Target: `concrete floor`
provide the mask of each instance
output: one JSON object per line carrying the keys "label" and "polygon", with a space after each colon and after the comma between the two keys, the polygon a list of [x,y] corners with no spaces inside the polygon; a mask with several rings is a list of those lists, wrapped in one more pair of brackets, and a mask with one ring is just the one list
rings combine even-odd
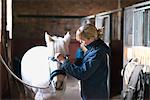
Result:
{"label": "concrete floor", "polygon": [[[80,94],[79,86],[78,81],[78,80],[73,77],[69,76],[67,78],[66,89],[64,95],[64,96],[61,100],[82,100]],[[12,89],[16,92],[13,92],[13,99],[11,99],[8,97],[7,97],[1,100],[34,100],[33,95],[30,91],[26,94],[29,94],[25,96],[24,92],[22,91],[24,91],[23,87],[20,83],[16,82],[15,81],[16,85],[14,87],[14,89]],[[109,99],[112,100],[120,100],[120,95],[116,95],[118,96],[115,96]],[[53,97],[53,100],[59,100],[61,99],[54,99]]]}
{"label": "concrete floor", "polygon": [[[26,93],[24,91],[24,86],[19,82],[16,80],[12,80],[13,84],[14,84],[12,88],[11,96],[8,94],[6,94],[6,96],[2,98],[0,98],[0,100],[34,100],[34,94],[27,88],[25,89],[28,89]],[[81,100],[79,88],[78,80],[70,76],[67,76],[66,88],[63,98],[61,100]],[[60,100],[60,98],[59,99],[53,98],[51,99],[54,100]]]}
{"label": "concrete floor", "polygon": [[[70,76],[67,77],[66,89],[64,95],[64,96],[61,100],[82,100],[80,94],[79,86],[78,81],[78,80]],[[11,99],[7,96],[1,100],[34,100],[32,92],[29,90],[28,91],[27,95],[24,94],[24,91],[22,83],[21,85],[20,82],[14,81],[14,84],[17,84],[13,86],[13,91],[15,91],[11,94],[13,95],[12,99]],[[112,100],[120,100],[120,95],[116,95],[118,96],[115,96],[109,99]],[[60,99],[53,98],[53,100],[60,100]]]}
{"label": "concrete floor", "polygon": [[64,100],[81,100],[79,89],[78,80],[70,76],[71,77],[68,77],[67,81],[67,85],[66,90],[64,96]]}

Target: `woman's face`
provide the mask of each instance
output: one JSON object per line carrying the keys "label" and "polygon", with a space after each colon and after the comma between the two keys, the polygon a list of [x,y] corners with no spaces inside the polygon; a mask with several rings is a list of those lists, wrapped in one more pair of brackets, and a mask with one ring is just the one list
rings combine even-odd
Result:
{"label": "woman's face", "polygon": [[79,43],[81,40],[81,32],[80,34],[77,30],[76,35],[76,39]]}
{"label": "woman's face", "polygon": [[80,41],[80,44],[84,44],[85,45],[89,44],[89,40],[85,38],[80,34],[82,33],[76,32],[76,39],[79,43]]}

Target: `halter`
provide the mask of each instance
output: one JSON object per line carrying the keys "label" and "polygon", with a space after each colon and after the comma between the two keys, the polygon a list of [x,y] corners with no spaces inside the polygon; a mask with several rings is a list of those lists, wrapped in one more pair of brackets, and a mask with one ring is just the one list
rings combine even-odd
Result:
{"label": "halter", "polygon": [[66,76],[66,73],[62,70],[58,69],[60,70],[57,70],[53,71],[50,75],[50,80],[53,80],[54,77],[61,74],[62,75]]}
{"label": "halter", "polygon": [[[61,69],[56,69],[58,70],[54,70],[54,71],[50,73],[50,80],[52,83],[53,78],[58,75],[62,75],[66,76],[66,73]],[[48,60],[56,61],[56,62],[60,64],[61,67],[61,62],[60,62],[56,59],[55,59],[54,55],[53,57],[49,57]],[[54,42],[55,41],[52,41],[53,43],[53,53],[55,56],[56,51],[55,53]],[[67,54],[66,57],[68,56]]]}

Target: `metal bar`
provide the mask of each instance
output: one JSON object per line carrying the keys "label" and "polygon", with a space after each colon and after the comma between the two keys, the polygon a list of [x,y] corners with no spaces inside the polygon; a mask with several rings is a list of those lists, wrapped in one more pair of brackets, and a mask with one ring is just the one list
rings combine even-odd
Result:
{"label": "metal bar", "polygon": [[92,15],[84,17],[85,18],[92,19],[90,18],[95,18],[96,15]]}
{"label": "metal bar", "polygon": [[150,1],[145,1],[147,2],[144,2],[133,5],[133,7],[138,7],[148,5],[150,5]]}
{"label": "metal bar", "polygon": [[58,19],[79,19],[84,17],[86,16],[66,16],[52,15],[38,15],[24,14],[19,14],[18,17],[21,18],[45,18]]}
{"label": "metal bar", "polygon": [[150,5],[150,1],[146,1],[148,2],[139,3],[125,8],[125,10],[128,9],[139,7],[144,7]]}
{"label": "metal bar", "polygon": [[101,16],[113,13],[118,12],[123,10],[121,9],[115,9],[117,10],[113,10],[106,12],[104,12],[96,14],[96,16]]}
{"label": "metal bar", "polygon": [[150,5],[148,6],[147,6],[135,9],[134,11],[138,11],[143,10],[150,9]]}

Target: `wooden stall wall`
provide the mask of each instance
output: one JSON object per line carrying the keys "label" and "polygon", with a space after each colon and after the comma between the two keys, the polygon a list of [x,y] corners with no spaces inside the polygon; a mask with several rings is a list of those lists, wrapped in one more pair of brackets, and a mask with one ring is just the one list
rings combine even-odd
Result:
{"label": "wooden stall wall", "polygon": [[[149,23],[150,13],[150,1],[146,1],[148,2],[145,2],[133,5],[125,8],[124,13],[124,48],[123,46],[124,54],[123,60],[124,62],[124,67],[128,62],[128,61],[132,59],[132,58],[136,58],[138,59],[138,63],[143,65],[146,66],[147,66],[145,70],[146,73],[150,73],[150,43],[149,45],[150,37],[150,26],[149,28],[150,22]],[[149,86],[145,86],[146,91],[144,91],[144,94],[146,98],[146,100],[150,98],[149,92],[150,94],[150,88]],[[124,81],[123,88],[126,88],[126,85]],[[144,85],[149,85],[147,84],[146,84]]]}
{"label": "wooden stall wall", "polygon": [[[36,16],[29,17],[25,16],[20,17],[16,20],[14,20],[14,24],[15,22],[13,33],[14,33],[13,44],[13,51],[12,49],[13,55],[13,60],[17,60],[15,59],[21,60],[22,57],[26,51],[35,46],[37,46],[41,45],[46,46],[45,38],[44,33],[46,30],[51,36],[55,36],[54,35],[62,37],[69,31],[71,35],[71,38],[70,47],[72,47],[70,50],[71,59],[74,59],[75,55],[73,54],[76,49],[77,46],[78,48],[78,44],[75,40],[75,33],[76,29],[80,26],[80,18],[73,17],[71,18],[60,17],[58,18],[52,18],[41,16],[39,17],[38,15]],[[20,27],[19,29],[17,28]]]}
{"label": "wooden stall wall", "polygon": [[123,26],[122,20],[123,16],[122,18],[123,14],[122,16],[122,10],[120,10],[120,11],[112,13],[111,16],[111,34],[110,32],[111,40],[110,46],[111,50],[111,83],[110,81],[111,86],[110,91],[111,89],[111,97],[118,95],[122,94],[121,93],[122,87],[122,83],[121,70],[123,67],[123,39],[122,37],[123,33],[122,29],[123,31],[122,24]]}
{"label": "wooden stall wall", "polygon": [[[3,58],[7,63],[8,59],[8,54],[6,45],[7,41],[6,26],[6,0],[1,0],[1,9],[2,7],[1,12],[1,20],[0,18],[1,22],[0,25],[1,27],[0,34],[1,32],[0,36],[1,40],[0,38],[0,53]],[[10,91],[9,84],[8,73],[5,68],[4,64],[1,62],[0,63],[0,99],[5,98],[9,98],[10,96]]]}
{"label": "wooden stall wall", "polygon": [[122,11],[121,9],[117,9],[115,10],[114,10],[97,14],[96,17],[95,24],[96,22],[96,27],[99,28],[104,27],[103,33],[102,36],[103,37],[102,40],[104,40],[105,43],[107,43],[111,50],[110,65],[110,98],[117,96],[121,94],[122,87],[122,83],[121,70],[123,66],[123,49],[122,30],[121,32],[122,28]]}

